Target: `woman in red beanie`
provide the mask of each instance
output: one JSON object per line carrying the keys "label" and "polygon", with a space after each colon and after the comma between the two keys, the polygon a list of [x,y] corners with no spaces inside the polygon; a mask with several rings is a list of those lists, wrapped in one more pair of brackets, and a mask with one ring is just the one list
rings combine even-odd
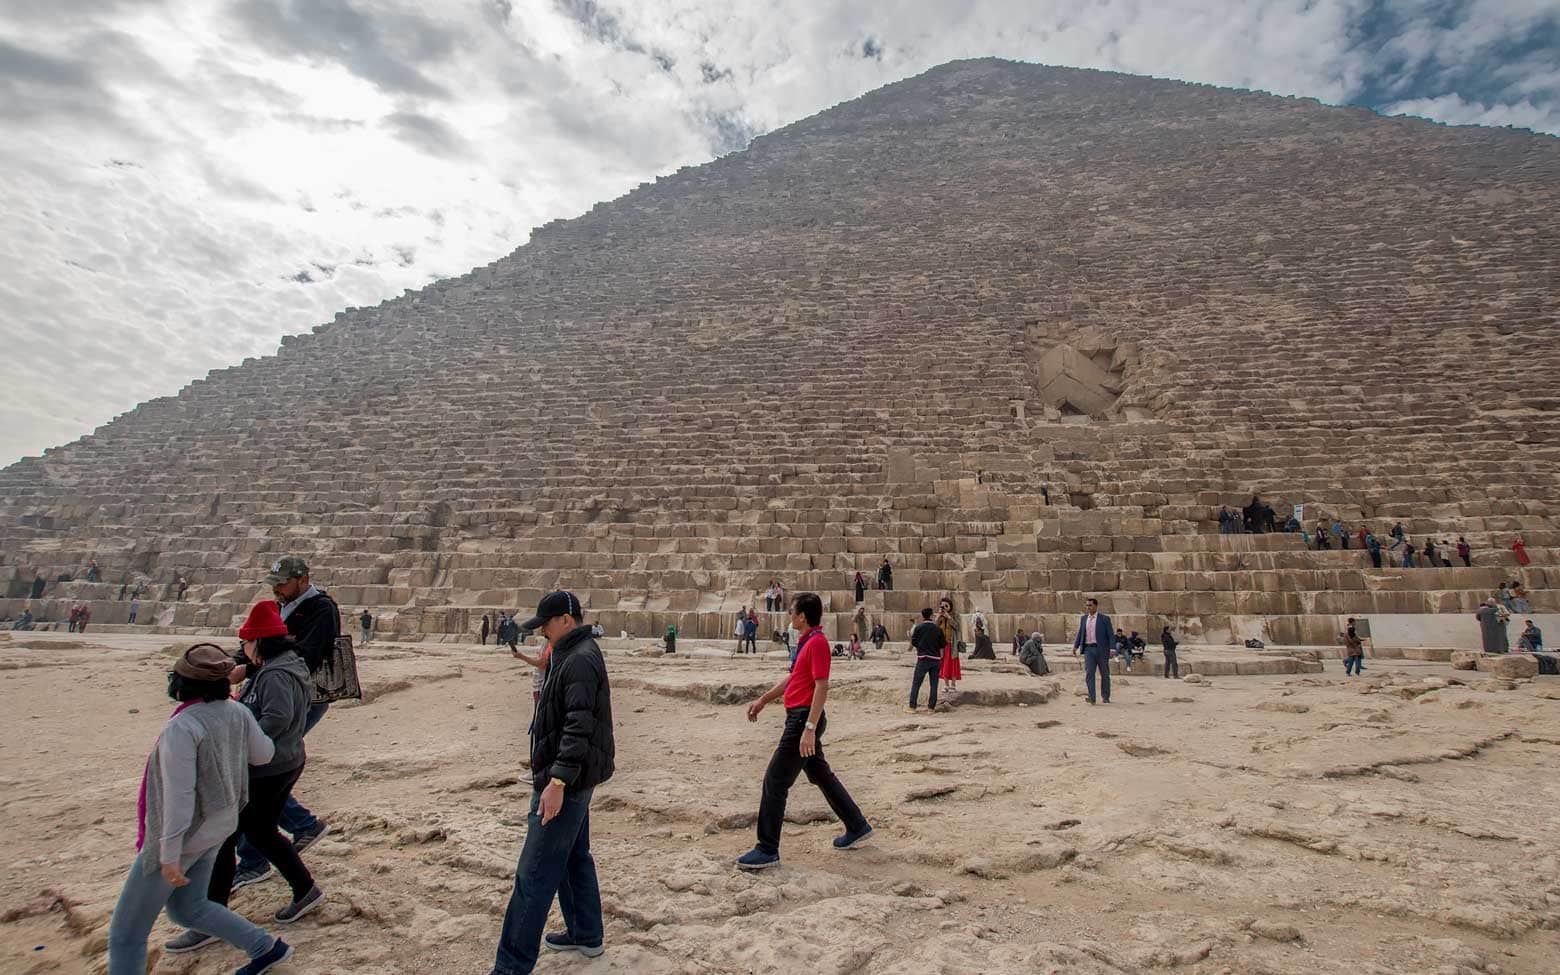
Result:
{"label": "woman in red beanie", "polygon": [[[236,868],[236,847],[241,834],[281,873],[291,887],[292,902],[273,915],[278,923],[293,923],[320,905],[324,896],[292,845],[277,829],[282,807],[305,766],[303,731],[315,685],[306,665],[296,651],[275,601],[267,598],[255,604],[238,632],[247,660],[259,667],[238,700],[250,710],[275,747],[274,756],[267,764],[250,768],[248,801],[239,815],[238,829],[219,849],[208,887],[208,900],[227,905]],[[164,947],[171,954],[191,951],[216,941],[206,933],[189,929]]]}

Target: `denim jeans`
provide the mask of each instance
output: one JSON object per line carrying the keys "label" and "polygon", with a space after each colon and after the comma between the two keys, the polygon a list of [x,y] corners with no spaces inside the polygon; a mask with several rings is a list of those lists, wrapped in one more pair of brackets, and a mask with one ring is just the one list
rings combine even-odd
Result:
{"label": "denim jeans", "polygon": [[909,707],[916,708],[922,683],[925,678],[930,676],[930,686],[928,706],[935,711],[940,683],[940,658],[931,658],[917,657],[909,700]]}
{"label": "denim jeans", "polygon": [[[280,829],[295,837],[301,832],[311,831],[319,827],[319,820],[289,793],[283,806],[278,824]],[[238,869],[242,871],[255,869],[266,862],[266,858],[245,839],[241,837],[238,846]],[[308,710],[303,732],[305,737],[329,710],[329,703],[314,704]]]}
{"label": "denim jeans", "polygon": [[821,791],[826,802],[848,831],[855,833],[866,829],[866,821],[859,808],[835,775],[824,757],[822,740],[826,727],[826,716],[820,715],[815,737],[816,749],[812,756],[804,758],[800,753],[800,743],[809,709],[805,706],[788,709],[781,737],[767,768],[763,782],[757,827],[757,850],[778,855],[781,830],[790,787],[802,772]]}
{"label": "denim jeans", "polygon": [[1177,655],[1175,650],[1166,650],[1164,653],[1165,660],[1163,677],[1168,678],[1172,677],[1180,678]]}
{"label": "denim jeans", "polygon": [[1345,656],[1344,661],[1346,675],[1355,674],[1361,667],[1363,660],[1363,656]]}
{"label": "denim jeans", "polygon": [[1108,703],[1110,696],[1109,651],[1098,646],[1083,649],[1084,673],[1088,701],[1093,701],[1096,697],[1096,672],[1098,672],[1101,695]]}
{"label": "denim jeans", "polygon": [[171,887],[158,870],[146,874],[144,860],[139,855],[132,864],[113,913],[109,929],[109,975],[146,975],[147,940],[158,916],[165,906],[172,923],[214,935],[243,951],[252,959],[271,950],[275,938],[246,919],[207,899],[208,883],[218,851],[214,849],[205,852],[184,871],[190,883],[180,888]]}
{"label": "denim jeans", "polygon": [[595,864],[590,851],[589,806],[594,789],[566,790],[559,814],[544,826],[539,813],[540,790],[534,790],[529,809],[526,835],[516,870],[514,889],[506,911],[492,975],[529,975],[536,964],[546,923],[555,895],[569,935],[576,944],[597,945],[603,943],[603,918]]}

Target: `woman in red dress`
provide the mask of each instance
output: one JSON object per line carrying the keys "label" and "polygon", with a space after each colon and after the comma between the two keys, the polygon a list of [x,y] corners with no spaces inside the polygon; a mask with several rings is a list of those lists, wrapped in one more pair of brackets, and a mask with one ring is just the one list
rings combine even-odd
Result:
{"label": "woman in red dress", "polygon": [[1511,549],[1514,553],[1518,566],[1528,566],[1531,561],[1525,550],[1525,542],[1520,536],[1511,544]]}
{"label": "woman in red dress", "polygon": [[962,677],[958,644],[960,633],[960,617],[954,609],[951,597],[943,597],[939,603],[939,612],[936,621],[944,636],[946,643],[943,653],[940,671],[940,676],[944,683],[945,692],[951,694],[957,693],[957,683]]}

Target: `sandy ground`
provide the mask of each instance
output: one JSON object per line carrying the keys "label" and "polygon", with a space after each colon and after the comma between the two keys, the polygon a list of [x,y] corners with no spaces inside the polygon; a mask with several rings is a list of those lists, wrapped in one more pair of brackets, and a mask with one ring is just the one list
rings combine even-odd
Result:
{"label": "sandy ground", "polygon": [[[731,859],[750,848],[761,775],[779,730],[778,708],[749,725],[737,701],[783,673],[783,659],[655,659],[611,654],[620,772],[598,791],[591,822],[608,923],[604,957],[544,956],[538,971],[577,973],[1110,973],[1164,970],[1204,973],[1554,973],[1560,964],[1554,907],[1560,903],[1559,681],[1508,682],[1411,661],[1373,661],[1365,678],[1347,680],[1334,660],[1321,675],[1209,678],[1200,683],[1119,677],[1113,705],[1087,707],[1072,673],[1053,681],[967,662],[967,702],[947,713],[906,715],[899,700],[911,672],[905,658],[838,665],[825,752],[878,831],[865,849],[840,854],[828,843],[839,829],[805,779],[794,789],[781,868],[753,877],[736,872]],[[311,737],[300,797],[334,827],[305,857],[329,896],[327,907],[285,931],[299,952],[283,973],[487,973],[524,828],[528,788],[520,782],[530,704],[527,668],[490,647],[378,645],[361,653],[368,701],[335,708]],[[135,789],[143,760],[170,706],[163,696],[173,637],[22,635],[0,643],[0,973],[101,972],[108,914],[133,853]],[[243,960],[224,945],[156,963],[158,972],[229,973]],[[260,921],[287,899],[275,877],[236,894],[234,907]]]}

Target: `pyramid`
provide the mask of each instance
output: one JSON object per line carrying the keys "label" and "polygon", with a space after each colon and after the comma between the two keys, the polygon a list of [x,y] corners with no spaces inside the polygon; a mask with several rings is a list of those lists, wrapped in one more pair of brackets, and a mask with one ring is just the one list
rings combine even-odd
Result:
{"label": "pyramid", "polygon": [[[1245,91],[987,59],[947,64],[757,138],[747,150],[651,182],[576,219],[549,223],[507,258],[285,339],[276,355],[242,362],[129,412],[79,441],[0,470],[0,561],[10,581],[0,611],[60,619],[69,603],[91,601],[96,625],[124,622],[123,583],[148,580],[138,625],[230,628],[273,558],[298,553],[350,614],[368,607],[385,630],[407,639],[469,639],[481,614],[530,607],[546,589],[569,587],[610,633],[728,637],[737,608],[759,604],[770,581],[823,594],[832,635],[858,626],[852,577],[890,559],[896,588],[868,593],[862,614],[897,634],[942,593],[987,616],[999,641],[1020,626],[1066,640],[1084,595],[1097,594],[1125,627],[1153,633],[1166,621],[1190,639],[1334,643],[1341,614],[1467,614],[1505,578],[1522,578],[1536,611],[1560,610],[1559,445],[1560,140],[1517,130],[1451,126]],[[1217,513],[1256,494],[1282,512],[1302,503],[1307,530],[1324,516],[1383,535],[1399,520],[1415,541],[1469,539],[1473,567],[1374,569],[1360,550],[1308,551],[1300,534],[1220,534]],[[1520,535],[1533,562],[1518,573],[1509,546]],[[102,583],[81,581],[90,558],[103,566]],[[26,599],[36,573],[51,581],[40,599]]]}

